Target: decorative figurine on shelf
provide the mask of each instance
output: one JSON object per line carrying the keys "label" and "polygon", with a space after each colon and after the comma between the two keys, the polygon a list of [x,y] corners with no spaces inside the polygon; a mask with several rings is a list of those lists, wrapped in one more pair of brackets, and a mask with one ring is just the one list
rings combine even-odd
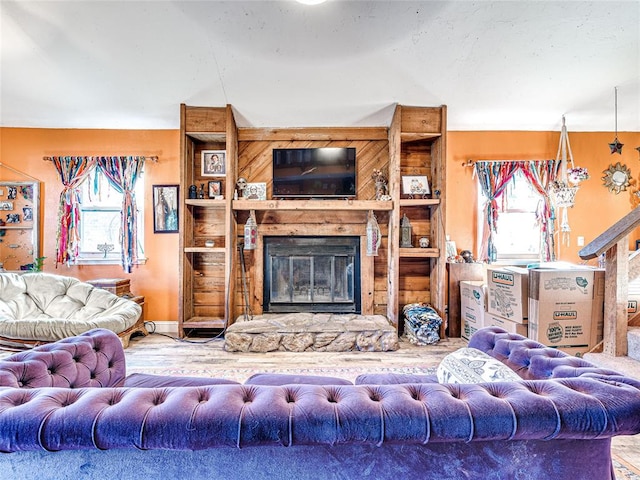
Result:
{"label": "decorative figurine on shelf", "polygon": [[428,248],[430,244],[430,241],[428,237],[421,237],[419,240],[419,244],[420,248]]}
{"label": "decorative figurine on shelf", "polygon": [[400,248],[413,248],[412,241],[412,226],[406,214],[404,214],[401,221],[401,239]]}
{"label": "decorative figurine on shelf", "polygon": [[205,198],[205,194],[204,183],[202,183],[199,188],[198,191],[198,197],[199,199],[203,199]]}
{"label": "decorative figurine on shelf", "polygon": [[190,185],[188,191],[188,198],[191,199],[196,199],[197,197],[197,189],[196,185]]}
{"label": "decorative figurine on shelf", "polygon": [[372,174],[372,178],[375,184],[375,200],[386,200],[388,196],[388,181],[385,175],[378,169],[374,169]]}
{"label": "decorative figurine on shelf", "polygon": [[243,193],[245,189],[247,186],[247,180],[243,177],[239,177],[236,182],[236,189],[234,197],[235,199],[242,198],[243,198]]}

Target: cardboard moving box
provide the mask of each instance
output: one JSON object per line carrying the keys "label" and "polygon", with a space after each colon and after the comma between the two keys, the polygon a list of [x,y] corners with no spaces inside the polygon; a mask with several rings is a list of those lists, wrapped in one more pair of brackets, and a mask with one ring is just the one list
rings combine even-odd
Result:
{"label": "cardboard moving box", "polygon": [[461,317],[461,337],[467,340],[479,329],[483,327],[486,304],[486,287],[483,281],[460,281]]}
{"label": "cardboard moving box", "polygon": [[604,316],[604,270],[581,266],[573,268],[547,268],[530,270],[529,327],[529,338],[549,346],[558,348],[573,355],[580,355],[587,352],[602,340]]}
{"label": "cardboard moving box", "polygon": [[526,337],[528,336],[528,325],[525,323],[517,323],[512,321],[487,312],[485,312],[484,319],[483,327],[487,327],[494,326],[499,327],[503,329],[509,333],[516,333]]}
{"label": "cardboard moving box", "polygon": [[525,268],[508,266],[510,267],[487,267],[487,291],[488,295],[487,312],[491,313],[518,323],[524,323],[525,319],[529,316],[528,309],[528,302],[529,292],[528,283],[529,271]]}

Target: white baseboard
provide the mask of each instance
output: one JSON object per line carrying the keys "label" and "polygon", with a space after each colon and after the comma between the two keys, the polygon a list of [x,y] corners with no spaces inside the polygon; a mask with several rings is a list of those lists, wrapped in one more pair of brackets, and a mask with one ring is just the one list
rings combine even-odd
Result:
{"label": "white baseboard", "polygon": [[147,330],[152,331],[159,333],[170,334],[177,335],[178,331],[178,321],[153,321],[153,325],[147,325]]}

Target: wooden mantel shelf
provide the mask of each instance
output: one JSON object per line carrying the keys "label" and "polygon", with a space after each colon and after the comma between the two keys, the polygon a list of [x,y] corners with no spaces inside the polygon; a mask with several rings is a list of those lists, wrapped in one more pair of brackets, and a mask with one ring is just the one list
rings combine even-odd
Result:
{"label": "wooden mantel shelf", "polygon": [[233,200],[232,206],[233,210],[274,210],[327,211],[333,210],[340,211],[366,211],[370,210],[381,211],[392,211],[394,202],[390,201],[362,200],[256,200],[243,200]]}

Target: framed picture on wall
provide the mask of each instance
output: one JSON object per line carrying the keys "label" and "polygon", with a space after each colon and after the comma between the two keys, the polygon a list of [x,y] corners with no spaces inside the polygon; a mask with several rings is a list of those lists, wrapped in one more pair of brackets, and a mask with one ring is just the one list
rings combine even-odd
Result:
{"label": "framed picture on wall", "polygon": [[226,175],[226,151],[222,150],[203,150],[201,154],[201,175],[206,177],[207,176],[213,177]]}
{"label": "framed picture on wall", "polygon": [[409,196],[409,198],[425,198],[430,193],[430,189],[427,177],[425,176],[402,176],[402,193]]}
{"label": "framed picture on wall", "polygon": [[178,213],[179,185],[153,185],[154,233],[178,233]]}

